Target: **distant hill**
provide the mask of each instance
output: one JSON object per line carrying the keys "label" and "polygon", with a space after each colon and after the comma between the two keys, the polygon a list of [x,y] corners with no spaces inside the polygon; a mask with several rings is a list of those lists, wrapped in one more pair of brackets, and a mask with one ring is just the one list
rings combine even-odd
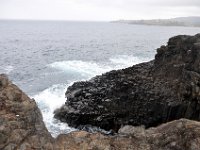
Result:
{"label": "distant hill", "polygon": [[180,18],[164,19],[160,19],[144,20],[125,20],[111,21],[114,23],[120,23],[135,24],[148,25],[152,25],[169,26],[187,26],[196,27],[200,27],[200,17],[178,17]]}

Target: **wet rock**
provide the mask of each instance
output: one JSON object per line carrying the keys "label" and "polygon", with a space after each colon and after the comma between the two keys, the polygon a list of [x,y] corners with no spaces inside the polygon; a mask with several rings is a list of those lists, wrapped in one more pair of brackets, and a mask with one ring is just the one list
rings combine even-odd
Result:
{"label": "wet rock", "polygon": [[[54,116],[60,120],[65,120],[70,126],[77,127],[80,125],[86,125],[88,124],[99,127],[106,130],[112,130],[117,132],[121,126],[128,125],[138,126],[143,125],[147,128],[156,126],[166,122],[182,118],[186,118],[194,120],[200,120],[200,48],[197,43],[200,41],[200,34],[193,36],[182,35],[170,38],[167,45],[160,48],[158,48],[155,60],[145,63],[138,64],[128,68],[109,72],[85,82],[78,82],[68,88],[66,94],[67,100],[64,107],[61,108],[62,111],[57,111]],[[78,90],[85,91],[72,97],[68,95],[77,91]],[[64,109],[68,107],[73,108],[74,112],[70,111],[73,109]]]}

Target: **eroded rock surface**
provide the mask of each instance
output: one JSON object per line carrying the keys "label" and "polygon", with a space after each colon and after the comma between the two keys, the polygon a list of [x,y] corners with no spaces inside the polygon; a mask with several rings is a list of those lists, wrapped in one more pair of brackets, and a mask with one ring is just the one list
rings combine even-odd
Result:
{"label": "eroded rock surface", "polygon": [[66,93],[67,100],[63,107],[55,111],[55,117],[64,122],[66,122],[71,126],[76,127],[89,124],[91,125],[100,127],[106,130],[110,130],[111,129],[117,132],[120,127],[124,125],[135,125],[133,126],[144,125],[146,128],[155,126],[170,121],[182,118],[186,118],[194,120],[200,120],[200,104],[199,106],[200,95],[200,34],[193,36],[178,36],[170,38],[168,44],[158,49],[154,60],[146,63],[142,63],[125,69],[109,72],[85,82],[78,82],[69,87]]}
{"label": "eroded rock surface", "polygon": [[29,149],[33,149],[39,147],[46,149],[52,148],[53,139],[47,130],[43,122],[41,113],[37,106],[35,101],[31,99],[25,94],[16,86],[9,81],[6,75],[0,75],[0,149],[4,150]]}

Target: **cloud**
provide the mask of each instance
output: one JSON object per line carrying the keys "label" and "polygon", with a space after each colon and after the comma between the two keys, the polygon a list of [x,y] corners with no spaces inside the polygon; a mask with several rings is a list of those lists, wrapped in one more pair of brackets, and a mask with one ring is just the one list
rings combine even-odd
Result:
{"label": "cloud", "polygon": [[172,6],[176,7],[179,6],[179,7],[183,6],[187,6],[189,7],[191,6],[200,7],[200,0],[72,0],[79,3],[85,3],[92,4],[97,6],[110,7],[125,7],[142,6],[146,7],[151,6],[161,6],[165,7],[169,6],[174,7]]}
{"label": "cloud", "polygon": [[178,7],[176,6],[181,7],[200,7],[200,1],[198,0],[165,0],[163,1],[159,0],[161,1],[157,0],[151,0],[148,2],[154,5],[161,6],[165,6]]}
{"label": "cloud", "polygon": [[163,18],[169,18],[183,16],[195,16],[200,14],[200,0],[0,0],[0,18],[7,19],[25,19],[60,20],[105,20],[128,19],[140,19]]}

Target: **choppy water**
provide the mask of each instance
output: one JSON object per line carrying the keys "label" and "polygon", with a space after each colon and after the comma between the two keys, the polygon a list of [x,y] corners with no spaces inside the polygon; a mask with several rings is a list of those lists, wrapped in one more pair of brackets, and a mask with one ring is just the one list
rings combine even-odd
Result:
{"label": "choppy water", "polygon": [[186,34],[193,35],[200,32],[200,28],[180,27],[164,27],[154,26],[132,25],[97,22],[58,22],[48,21],[44,22],[40,21],[0,21],[0,73],[5,73],[9,75],[10,79],[31,97],[35,98],[43,114],[43,117],[47,127],[54,137],[60,133],[67,133],[73,130],[65,124],[53,119],[53,111],[65,103],[65,98],[64,94],[68,86],[76,81],[85,80],[113,69],[118,69],[128,67],[141,62],[153,59],[157,48],[166,43],[169,37],[180,34]]}

